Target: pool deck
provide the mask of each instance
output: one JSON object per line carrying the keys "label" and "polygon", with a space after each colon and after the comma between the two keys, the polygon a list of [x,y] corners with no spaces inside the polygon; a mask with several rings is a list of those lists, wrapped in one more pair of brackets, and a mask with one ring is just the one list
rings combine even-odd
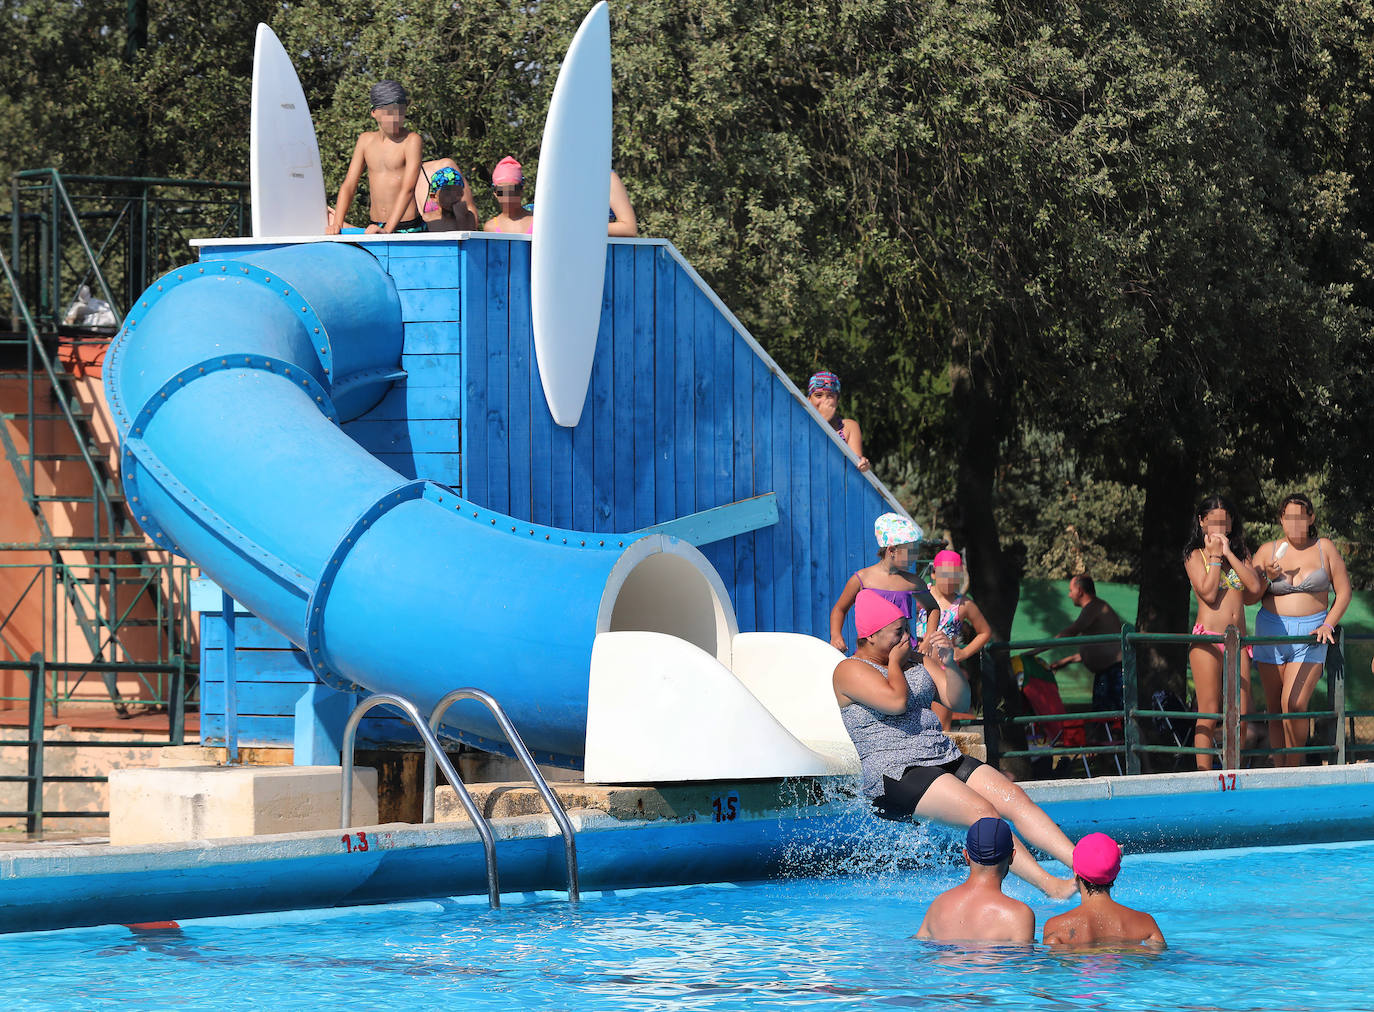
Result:
{"label": "pool deck", "polygon": [[[0,931],[44,930],[95,924],[136,924],[284,910],[402,901],[434,896],[471,896],[484,904],[487,890],[482,849],[475,829],[441,796],[435,825],[402,824],[141,846],[0,840]],[[558,784],[576,833],[581,884],[584,891],[760,878],[861,868],[865,851],[873,853],[870,871],[890,867],[894,833],[914,839],[921,831],[875,819],[834,781],[792,780],[635,787]],[[1374,839],[1374,764],[1352,766],[1152,775],[1022,785],[1073,838],[1105,830],[1135,852]],[[485,785],[473,794],[492,820],[503,894],[540,894],[567,889],[563,842],[551,817],[538,812],[539,798],[527,785]],[[933,860],[929,846],[911,854],[910,867]]]}

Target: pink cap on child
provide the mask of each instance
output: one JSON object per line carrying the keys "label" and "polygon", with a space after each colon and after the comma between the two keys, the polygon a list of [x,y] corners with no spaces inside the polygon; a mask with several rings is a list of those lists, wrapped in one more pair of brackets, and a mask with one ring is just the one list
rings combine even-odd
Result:
{"label": "pink cap on child", "polygon": [[855,619],[857,635],[861,638],[866,638],[892,622],[904,617],[899,608],[885,597],[870,589],[860,589],[855,602]]}
{"label": "pink cap on child", "polygon": [[1073,850],[1073,870],[1075,875],[1092,884],[1107,885],[1115,881],[1120,871],[1121,863],[1121,848],[1110,836],[1100,832],[1090,834],[1081,839]]}
{"label": "pink cap on child", "polygon": [[511,156],[506,156],[497,163],[492,173],[492,184],[498,186],[512,184],[518,184],[523,182],[523,171],[520,163]]}
{"label": "pink cap on child", "polygon": [[963,564],[962,558],[958,552],[948,549],[944,549],[937,553],[934,557],[932,564],[933,568],[952,567],[957,567],[962,568]]}

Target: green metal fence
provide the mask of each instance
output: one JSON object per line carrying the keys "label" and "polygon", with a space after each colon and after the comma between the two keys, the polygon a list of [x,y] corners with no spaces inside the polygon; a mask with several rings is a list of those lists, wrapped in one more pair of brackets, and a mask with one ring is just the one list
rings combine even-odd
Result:
{"label": "green metal fence", "polygon": [[[1346,764],[1355,756],[1374,753],[1374,743],[1361,743],[1353,731],[1355,719],[1374,717],[1374,710],[1349,710],[1346,705],[1346,642],[1374,640],[1374,635],[1348,635],[1338,628],[1335,645],[1328,649],[1325,671],[1330,709],[1286,713],[1246,712],[1242,702],[1241,652],[1250,645],[1310,642],[1311,636],[1283,637],[1243,636],[1237,626],[1230,626],[1220,635],[1140,633],[1127,623],[1119,634],[1054,638],[988,644],[980,656],[984,707],[982,720],[990,763],[1009,758],[1118,757],[1126,774],[1141,773],[1142,757],[1213,755],[1220,769],[1235,770],[1247,759],[1295,755],[1322,755],[1334,764]],[[1029,706],[1009,697],[1011,653],[1018,651],[1034,654],[1049,648],[1069,648],[1119,642],[1122,650],[1123,708],[1116,710],[1028,713]],[[1141,646],[1216,644],[1222,648],[1222,712],[1213,713],[1140,706],[1137,655]],[[1065,721],[1082,721],[1089,725],[1120,721],[1123,739],[1118,742],[1089,742],[1083,746],[1003,748],[1008,729],[1055,724]],[[1243,748],[1245,724],[1295,719],[1332,721],[1332,741],[1291,747]],[[1214,747],[1144,740],[1142,721],[1193,720],[1197,718],[1217,719],[1221,743]]]}
{"label": "green metal fence", "polygon": [[[19,661],[36,651],[51,661],[73,657],[87,644],[79,626],[81,616],[94,616],[98,623],[98,655],[109,662],[136,666],[130,670],[139,674],[138,663],[187,665],[183,659],[192,636],[189,592],[195,566],[183,560],[170,560],[156,565],[145,563],[0,562],[0,572],[16,573],[14,597],[0,599],[0,661]],[[88,697],[87,671],[73,672],[50,667],[53,681],[48,690],[49,704],[55,714],[61,704]],[[166,703],[166,686],[143,677],[137,701]],[[14,625],[23,610],[29,618],[24,631],[33,632],[32,614],[37,610],[42,637],[39,642],[17,635]],[[91,598],[96,585],[115,589],[113,609]],[[89,577],[91,568],[101,569],[104,575],[98,584]],[[0,696],[0,701],[23,701],[26,697]],[[72,594],[80,598],[81,611],[73,609]],[[187,681],[188,692],[195,689],[195,678]]]}
{"label": "green metal fence", "polygon": [[117,321],[156,277],[185,262],[190,238],[242,235],[248,222],[248,185],[240,182],[64,174],[53,168],[17,171],[11,178],[11,259],[20,271],[21,295],[44,331],[56,331],[82,283],[114,307]]}
{"label": "green metal fence", "polygon": [[[69,664],[47,662],[40,653],[35,653],[28,662],[0,661],[0,671],[21,671],[27,673],[29,682],[27,737],[0,739],[0,747],[24,747],[27,751],[27,774],[0,775],[0,783],[23,783],[26,787],[26,808],[0,812],[0,818],[24,818],[28,834],[42,835],[46,819],[108,817],[108,811],[46,809],[44,785],[66,783],[92,783],[109,782],[105,775],[51,775],[46,773],[46,751],[55,748],[145,748],[162,744],[179,745],[184,743],[185,707],[182,686],[185,675],[184,663],[134,665],[105,663]],[[144,679],[153,678],[165,685],[169,719],[165,743],[154,738],[93,741],[51,739],[46,732],[49,679],[61,676],[81,678],[88,674],[113,675],[136,670]]]}

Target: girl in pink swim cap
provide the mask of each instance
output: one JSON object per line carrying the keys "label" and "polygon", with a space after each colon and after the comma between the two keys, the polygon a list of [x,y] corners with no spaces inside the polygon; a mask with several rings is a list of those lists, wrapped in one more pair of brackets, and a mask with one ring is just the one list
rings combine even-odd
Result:
{"label": "girl in pink swim cap", "polygon": [[506,156],[494,167],[491,178],[493,193],[501,209],[500,213],[486,222],[484,226],[485,231],[519,234],[529,234],[533,232],[534,215],[524,208],[524,180],[522,166],[513,156]]}
{"label": "girl in pink swim cap", "polygon": [[[965,570],[962,558],[958,552],[946,548],[935,555],[932,564],[931,591],[941,610],[938,628],[949,640],[953,647],[951,661],[957,664],[976,655],[992,637],[991,627],[978,605],[964,594]],[[948,708],[937,702],[933,708],[945,729],[949,729],[955,716]],[[965,634],[965,625],[972,627],[973,635],[970,639]],[[918,627],[923,627],[926,617],[924,613],[919,618]]]}

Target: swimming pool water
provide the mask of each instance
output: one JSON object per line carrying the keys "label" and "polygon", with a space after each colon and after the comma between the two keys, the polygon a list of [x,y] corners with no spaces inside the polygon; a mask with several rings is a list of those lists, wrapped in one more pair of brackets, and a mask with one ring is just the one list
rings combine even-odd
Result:
{"label": "swimming pool water", "polygon": [[[576,907],[557,897],[509,898],[498,912],[469,899],[192,922],[175,929],[136,931],[114,927],[0,937],[0,959],[8,969],[6,994],[12,1006],[26,1009],[169,1008],[738,1009],[823,1007],[1268,1010],[1374,1008],[1374,933],[1367,928],[1374,904],[1373,843],[1127,856],[1115,896],[1154,914],[1171,946],[1166,950],[1065,955],[1042,948],[970,951],[911,940],[931,897],[963,877],[953,865],[914,871],[592,894]],[[1012,878],[1008,890],[1035,907],[1038,924],[1071,904],[1047,901]]]}

